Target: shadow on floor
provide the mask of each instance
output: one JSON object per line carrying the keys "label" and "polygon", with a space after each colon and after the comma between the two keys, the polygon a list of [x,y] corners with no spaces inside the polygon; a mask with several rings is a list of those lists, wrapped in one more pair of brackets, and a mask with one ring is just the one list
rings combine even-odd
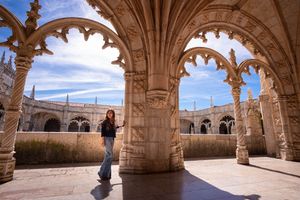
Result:
{"label": "shadow on floor", "polygon": [[106,199],[104,198],[109,197],[109,194],[112,190],[113,192],[113,187],[117,185],[122,185],[122,183],[116,184],[111,184],[110,181],[100,181],[99,179],[100,184],[95,187],[95,188],[89,193],[93,195],[95,199]]}
{"label": "shadow on floor", "polygon": [[222,190],[206,182],[193,175],[186,170],[177,172],[143,175],[138,175],[120,174],[121,180],[122,178],[122,183],[117,184],[113,185],[108,181],[102,182],[97,186],[90,192],[94,197],[96,199],[104,199],[108,197],[112,198],[109,194],[114,190],[114,186],[121,184],[122,193],[121,190],[118,194],[124,196],[119,196],[118,198],[126,200],[136,200],[140,199],[147,200],[158,200],[162,199],[167,200],[207,200],[212,199],[217,200],[259,200],[260,196],[256,194],[246,196],[242,195],[235,195],[228,192]]}
{"label": "shadow on floor", "polygon": [[252,167],[268,171],[273,172],[274,172],[290,176],[298,178],[300,178],[300,176],[298,175],[285,172],[277,170],[267,168],[251,164],[250,163],[249,167]]}

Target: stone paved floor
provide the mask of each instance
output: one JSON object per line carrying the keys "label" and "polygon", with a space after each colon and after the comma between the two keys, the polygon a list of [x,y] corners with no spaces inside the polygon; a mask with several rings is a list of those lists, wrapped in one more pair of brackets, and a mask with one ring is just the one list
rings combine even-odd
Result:
{"label": "stone paved floor", "polygon": [[196,200],[206,200],[210,199],[227,200],[295,200],[300,199],[300,163],[284,161],[277,159],[265,157],[255,157],[250,159],[251,165],[249,166],[237,165],[235,159],[190,160],[185,162],[186,169],[180,172],[145,175],[118,175],[118,165],[113,165],[113,177],[111,181],[107,182],[97,182],[97,176],[98,166],[95,164],[88,166],[60,166],[56,165],[46,166],[40,166],[43,168],[34,168],[20,167],[15,172],[13,181],[0,185],[0,200],[24,199],[47,200],[71,200],[108,199],[119,200],[117,199],[135,200],[139,199],[148,200],[175,200],[179,199]]}

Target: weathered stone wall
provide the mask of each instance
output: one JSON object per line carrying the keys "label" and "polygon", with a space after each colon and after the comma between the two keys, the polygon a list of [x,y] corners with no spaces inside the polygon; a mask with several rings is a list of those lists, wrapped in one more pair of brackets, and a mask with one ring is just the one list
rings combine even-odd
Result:
{"label": "weathered stone wall", "polygon": [[[18,132],[15,150],[16,152],[15,156],[18,164],[58,163],[87,162],[100,162],[103,158],[103,149],[100,144],[100,133],[79,133],[61,132],[57,133],[37,132]],[[202,157],[233,156],[235,156],[236,144],[236,135],[195,135],[181,134],[184,156],[185,158]],[[266,153],[264,136],[246,136],[248,150],[250,155],[261,155]],[[114,160],[119,160],[119,154],[122,143],[123,134],[117,134],[117,137],[115,141],[114,152]],[[1,142],[3,132],[0,132],[0,140]]]}
{"label": "weathered stone wall", "polygon": [[[42,132],[17,132],[17,138],[15,148],[16,153],[15,156],[18,164],[27,164],[50,163],[61,163],[84,162],[100,162],[103,158],[103,149],[100,144],[100,133],[82,133],[58,132],[54,133]],[[121,147],[123,134],[118,134],[115,141],[114,152],[114,160],[118,160],[119,156],[119,152]],[[0,132],[0,140],[1,141],[3,132]]]}
{"label": "weathered stone wall", "polygon": [[[236,146],[236,135],[225,135],[213,134],[205,135],[181,134],[181,141],[183,148],[184,156],[185,158],[202,157],[208,157],[229,156],[235,156]],[[250,155],[262,155],[266,154],[265,140],[263,136],[246,136],[247,149],[248,149]]]}

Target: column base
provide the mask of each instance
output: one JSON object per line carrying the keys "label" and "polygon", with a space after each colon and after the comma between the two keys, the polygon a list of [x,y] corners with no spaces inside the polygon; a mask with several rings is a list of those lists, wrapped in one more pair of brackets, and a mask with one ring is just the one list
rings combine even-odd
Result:
{"label": "column base", "polygon": [[120,152],[119,163],[119,173],[122,174],[139,174],[158,173],[165,172],[176,171],[184,169],[183,155],[181,151],[178,152],[171,155],[170,158],[166,159],[159,159],[155,160],[151,159],[146,159],[144,154],[136,151],[137,149],[133,150],[132,147],[125,147],[123,146]]}
{"label": "column base", "polygon": [[249,159],[248,150],[245,148],[238,147],[236,150],[236,156],[237,162],[238,164],[249,165]]}
{"label": "column base", "polygon": [[13,173],[15,169],[15,158],[10,159],[12,160],[0,160],[0,183],[3,183],[13,180]]}
{"label": "column base", "polygon": [[177,171],[182,170],[184,169],[184,165],[183,152],[181,145],[176,145],[178,146],[175,146],[171,149],[175,152],[170,155],[170,171]]}
{"label": "column base", "polygon": [[293,161],[294,159],[293,150],[288,148],[284,148],[286,149],[280,149],[280,153],[281,159],[288,161]]}
{"label": "column base", "polygon": [[147,166],[144,153],[144,147],[137,147],[130,145],[123,145],[120,151],[119,162],[119,173],[130,174],[142,174],[146,173],[146,166]]}

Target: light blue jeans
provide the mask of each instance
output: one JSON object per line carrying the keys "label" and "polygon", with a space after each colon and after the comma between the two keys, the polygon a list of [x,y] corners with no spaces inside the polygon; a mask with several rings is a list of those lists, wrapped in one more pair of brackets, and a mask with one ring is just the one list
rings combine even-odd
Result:
{"label": "light blue jeans", "polygon": [[113,152],[114,138],[112,137],[104,137],[105,145],[105,150],[104,159],[102,163],[99,171],[98,174],[100,178],[111,178],[111,168],[113,157]]}

